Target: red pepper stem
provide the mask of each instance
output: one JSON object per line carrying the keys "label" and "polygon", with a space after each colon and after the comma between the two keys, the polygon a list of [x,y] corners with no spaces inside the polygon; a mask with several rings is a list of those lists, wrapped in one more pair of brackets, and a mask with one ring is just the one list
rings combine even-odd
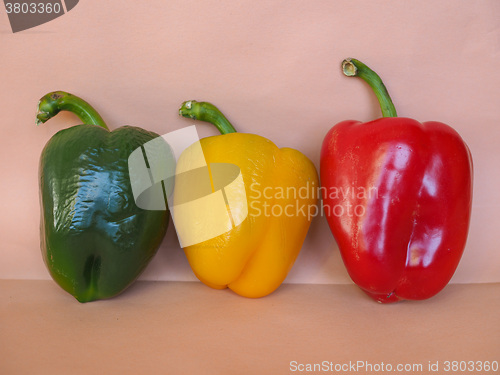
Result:
{"label": "red pepper stem", "polygon": [[342,67],[343,73],[347,76],[356,76],[364,80],[373,90],[379,102],[383,117],[397,117],[397,113],[393,103],[387,90],[380,77],[376,73],[363,63],[358,60],[349,57],[342,62]]}
{"label": "red pepper stem", "polygon": [[40,125],[56,115],[61,111],[68,111],[73,113],[79,117],[83,124],[96,125],[109,130],[105,122],[95,109],[88,103],[79,97],[63,91],[54,91],[41,98],[38,104],[36,119],[36,125]]}
{"label": "red pepper stem", "polygon": [[217,107],[210,103],[206,102],[198,102],[194,100],[183,102],[179,111],[179,115],[184,117],[202,121],[208,122],[212,124],[217,127],[221,134],[235,133],[236,129],[232,125]]}

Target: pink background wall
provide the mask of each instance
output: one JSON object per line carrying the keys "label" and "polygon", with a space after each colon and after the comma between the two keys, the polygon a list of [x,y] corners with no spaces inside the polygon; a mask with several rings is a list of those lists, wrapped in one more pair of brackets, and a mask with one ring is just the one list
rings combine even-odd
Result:
{"label": "pink background wall", "polygon": [[[375,97],[363,82],[343,77],[339,63],[346,57],[357,57],[379,73],[384,80],[400,115],[422,120],[438,120],[453,126],[468,144],[474,157],[475,173],[473,212],[468,245],[452,282],[500,282],[500,218],[500,146],[500,2],[496,1],[290,1],[127,1],[108,2],[85,0],[69,13],[51,22],[13,35],[2,6],[0,13],[0,104],[0,173],[0,228],[1,248],[0,278],[48,279],[39,250],[39,211],[37,177],[38,159],[44,145],[57,130],[79,123],[74,115],[64,114],[39,127],[35,127],[35,107],[39,98],[47,92],[60,89],[79,95],[93,104],[112,129],[127,124],[140,126],[162,134],[194,123],[176,116],[181,101],[193,99],[210,101],[219,106],[240,132],[256,133],[271,139],[279,146],[298,148],[319,167],[319,149],[324,136],[331,126],[344,119],[369,120],[380,116]],[[316,218],[312,225],[302,251],[287,281],[309,283],[350,283],[324,218]],[[152,280],[195,280],[171,226],[160,250],[142,278]],[[209,125],[197,123],[201,136],[217,134]]]}

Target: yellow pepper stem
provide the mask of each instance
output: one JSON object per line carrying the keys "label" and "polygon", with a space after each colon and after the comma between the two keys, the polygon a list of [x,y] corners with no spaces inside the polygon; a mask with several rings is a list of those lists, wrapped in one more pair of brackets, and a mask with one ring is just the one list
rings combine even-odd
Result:
{"label": "yellow pepper stem", "polygon": [[202,121],[208,122],[214,125],[222,134],[235,133],[236,131],[232,125],[217,107],[210,103],[206,102],[198,102],[194,100],[190,100],[183,103],[179,111],[179,115],[184,117]]}

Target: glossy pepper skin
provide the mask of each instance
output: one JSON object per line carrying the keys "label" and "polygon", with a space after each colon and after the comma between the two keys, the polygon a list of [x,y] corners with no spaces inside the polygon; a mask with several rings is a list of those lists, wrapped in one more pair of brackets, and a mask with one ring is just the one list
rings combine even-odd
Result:
{"label": "glossy pepper skin", "polygon": [[[183,104],[180,110],[181,116],[210,122],[217,126],[223,135],[203,138],[200,142],[207,163],[228,163],[237,165],[240,169],[243,179],[247,202],[240,202],[248,205],[248,216],[240,225],[218,237],[184,248],[185,253],[195,275],[205,284],[216,289],[229,288],[241,296],[256,298],[268,295],[280,286],[295,262],[306,236],[313,215],[317,207],[318,189],[318,177],[315,167],[307,157],[295,149],[287,148],[279,148],[269,140],[258,135],[237,133],[227,119],[210,103],[188,101]],[[302,188],[302,197],[294,198],[291,193],[286,196],[279,193],[287,188],[291,191]],[[178,162],[177,168],[183,169],[181,156]],[[176,183],[174,195],[179,187]]]}
{"label": "glossy pepper skin", "polygon": [[74,111],[85,124],[74,126],[60,131],[51,138],[42,151],[39,168],[41,215],[41,248],[44,261],[53,279],[65,290],[81,302],[110,298],[125,290],[141,273],[155,254],[165,234],[168,223],[168,211],[146,211],[137,207],[131,190],[128,167],[128,158],[131,152],[159,135],[140,128],[127,126],[109,132],[103,120],[88,103],[73,95],[63,92],[54,92],[46,95],[40,100],[36,124],[46,121],[62,110]]}
{"label": "glossy pepper skin", "polygon": [[321,152],[321,177],[325,210],[330,228],[337,242],[344,262],[351,278],[361,289],[378,302],[388,303],[400,300],[422,300],[433,296],[445,287],[457,268],[466,243],[471,211],[473,170],[471,153],[459,134],[449,126],[438,122],[418,122],[412,119],[395,117],[396,113],[389,96],[379,77],[358,60],[348,59],[342,64],[346,75],[359,76],[373,87],[378,97],[385,117],[370,122],[344,121],[334,126],[325,137]]}

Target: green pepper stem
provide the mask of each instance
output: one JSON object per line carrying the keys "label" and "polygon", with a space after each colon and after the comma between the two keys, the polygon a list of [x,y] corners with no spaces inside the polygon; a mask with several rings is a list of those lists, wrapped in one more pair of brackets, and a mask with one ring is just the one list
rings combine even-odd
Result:
{"label": "green pepper stem", "polygon": [[45,122],[56,115],[61,111],[68,111],[73,113],[78,116],[82,123],[92,125],[97,125],[109,130],[105,122],[95,109],[88,103],[79,97],[63,91],[55,91],[45,95],[40,100],[37,107],[36,124],[37,126]]}
{"label": "green pepper stem", "polygon": [[236,131],[232,125],[222,113],[219,109],[212,104],[207,102],[198,102],[194,100],[184,102],[179,110],[179,115],[184,117],[202,121],[208,122],[212,124],[217,127],[221,134],[235,133]]}
{"label": "green pepper stem", "polygon": [[397,113],[393,103],[387,90],[380,77],[376,73],[363,63],[358,60],[349,57],[342,62],[342,67],[343,73],[347,76],[356,76],[364,80],[373,90],[379,102],[383,117],[397,117]]}

